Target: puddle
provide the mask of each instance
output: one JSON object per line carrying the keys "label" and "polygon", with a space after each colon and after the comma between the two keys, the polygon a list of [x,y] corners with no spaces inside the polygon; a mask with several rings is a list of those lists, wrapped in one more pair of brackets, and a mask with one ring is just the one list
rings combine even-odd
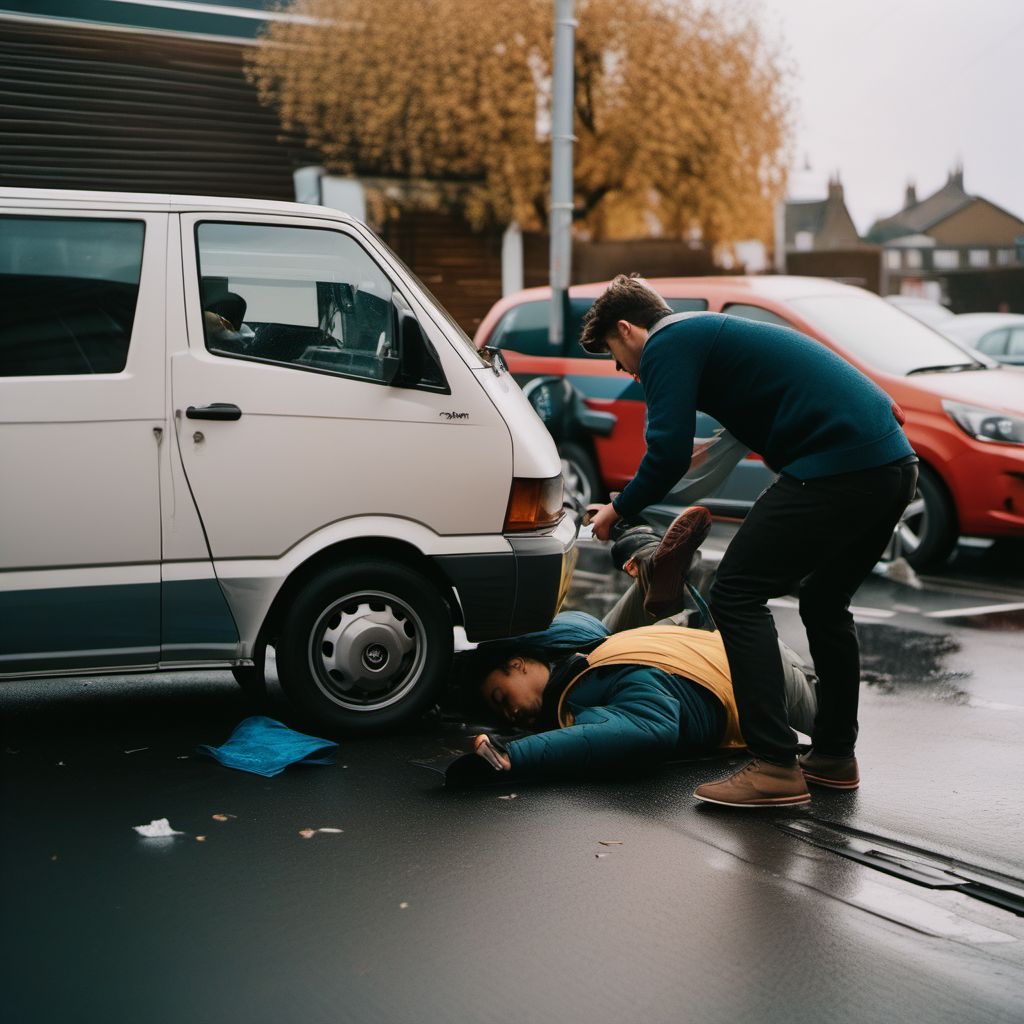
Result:
{"label": "puddle", "polygon": [[898,627],[868,623],[858,625],[861,653],[861,680],[880,693],[922,693],[950,703],[967,704],[970,697],[960,685],[971,676],[969,672],[951,671],[946,667],[946,658],[962,649],[959,641],[949,634],[923,633]]}

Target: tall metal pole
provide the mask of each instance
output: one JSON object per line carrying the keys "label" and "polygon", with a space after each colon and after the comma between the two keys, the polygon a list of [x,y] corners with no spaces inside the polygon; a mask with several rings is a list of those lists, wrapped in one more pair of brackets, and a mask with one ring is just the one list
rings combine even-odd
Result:
{"label": "tall metal pole", "polygon": [[549,331],[549,343],[560,350],[564,336],[566,307],[571,265],[571,234],[573,203],[573,164],[574,42],[576,23],[574,16],[574,0],[555,0],[554,59],[552,79],[551,194],[549,222],[550,244],[550,275],[551,297]]}

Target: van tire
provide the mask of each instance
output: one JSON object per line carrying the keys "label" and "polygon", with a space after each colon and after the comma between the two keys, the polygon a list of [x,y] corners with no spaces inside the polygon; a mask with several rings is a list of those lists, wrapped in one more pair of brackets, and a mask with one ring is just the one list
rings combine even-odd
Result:
{"label": "van tire", "polygon": [[[959,533],[955,509],[944,485],[932,469],[922,463],[919,467],[919,475],[916,494],[901,519],[899,530],[904,546],[902,554],[914,570],[921,571],[940,566],[946,562],[957,544]],[[915,547],[913,539],[908,544],[908,536],[916,539]],[[905,531],[905,527],[910,528],[909,536]]]}
{"label": "van tire", "polygon": [[286,615],[276,648],[278,676],[283,690],[300,712],[318,727],[353,735],[380,732],[413,719],[432,705],[453,663],[453,623],[449,606],[432,582],[404,564],[368,559],[333,567],[310,579],[296,595]]}
{"label": "van tire", "polygon": [[580,443],[566,441],[557,445],[559,455],[562,462],[562,473],[567,494],[571,493],[582,506],[597,502],[603,502],[606,498],[606,492],[591,452]]}

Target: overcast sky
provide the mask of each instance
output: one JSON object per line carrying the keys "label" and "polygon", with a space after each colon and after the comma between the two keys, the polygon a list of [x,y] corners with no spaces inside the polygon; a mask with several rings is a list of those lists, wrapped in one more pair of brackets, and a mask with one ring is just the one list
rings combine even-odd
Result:
{"label": "overcast sky", "polygon": [[[858,229],[864,232],[876,218],[901,208],[907,179],[915,179],[919,199],[942,185],[956,159],[963,159],[966,191],[982,196],[1024,218],[1024,0],[753,0],[768,28],[780,36],[796,68],[797,124],[794,153],[799,167],[807,156],[820,179],[839,169],[847,203]],[[807,191],[807,175],[794,175],[793,187]]]}

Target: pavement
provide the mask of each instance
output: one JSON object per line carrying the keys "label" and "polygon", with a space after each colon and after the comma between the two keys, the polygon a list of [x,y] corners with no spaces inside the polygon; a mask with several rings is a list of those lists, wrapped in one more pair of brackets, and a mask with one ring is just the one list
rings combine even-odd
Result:
{"label": "pavement", "polygon": [[[809,811],[763,814],[699,806],[691,790],[739,760],[673,764],[651,778],[618,783],[449,792],[418,761],[461,750],[474,725],[440,716],[387,739],[343,740],[335,766],[294,767],[272,780],[229,770],[195,754],[198,743],[220,743],[251,709],[228,673],[31,680],[0,686],[2,788],[0,866],[0,975],[6,1019],[21,1022],[439,1022],[793,1022],[1020,1022],[1024,993],[1024,800],[1015,782],[1024,710],[1020,662],[1024,653],[1024,548],[968,545],[943,574],[909,582],[898,573],[870,578],[855,599],[864,652],[860,789],[854,793],[817,793]],[[624,585],[599,545],[585,545],[570,601],[600,614]],[[782,638],[806,651],[793,601],[782,599],[774,609]],[[131,828],[165,816],[184,836],[142,840]],[[727,545],[731,528],[716,526],[706,546],[711,559]],[[272,687],[270,712],[288,720],[281,693]]]}

